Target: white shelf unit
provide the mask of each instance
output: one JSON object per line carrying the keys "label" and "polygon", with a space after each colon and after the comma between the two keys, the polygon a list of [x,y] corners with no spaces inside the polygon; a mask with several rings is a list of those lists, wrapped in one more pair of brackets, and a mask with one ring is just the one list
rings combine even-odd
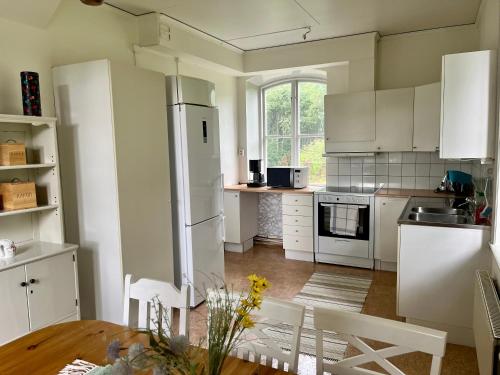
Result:
{"label": "white shelf unit", "polygon": [[60,205],[61,193],[58,159],[58,154],[56,128],[56,118],[0,114],[0,143],[4,143],[11,138],[18,143],[26,144],[27,165],[0,166],[0,182],[8,182],[15,178],[25,181],[35,182],[37,194],[37,201],[38,207],[34,208],[18,210],[0,210],[0,238],[7,238],[13,240],[16,244],[21,245],[38,242],[50,242],[60,244],[64,242],[64,236],[62,214]]}

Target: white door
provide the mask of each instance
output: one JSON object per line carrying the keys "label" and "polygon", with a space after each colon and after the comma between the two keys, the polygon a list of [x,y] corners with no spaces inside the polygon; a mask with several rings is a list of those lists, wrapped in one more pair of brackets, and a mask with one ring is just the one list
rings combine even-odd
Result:
{"label": "white door", "polygon": [[26,274],[29,285],[28,290],[28,300],[30,315],[30,325],[31,330],[35,330],[61,320],[70,315],[77,313],[76,296],[75,271],[72,251],[63,254],[26,265]]}
{"label": "white door", "polygon": [[195,306],[200,303],[205,299],[205,289],[214,287],[214,282],[221,282],[224,278],[224,257],[223,224],[222,215],[195,225],[186,228],[186,232],[188,239],[187,248],[188,252],[187,257],[186,274],[182,281],[193,286],[191,297],[191,305]]}
{"label": "white door", "polygon": [[431,152],[439,150],[440,119],[441,111],[441,85],[439,81],[431,84],[415,87],[414,108],[414,123],[413,146],[413,151],[427,151]]}
{"label": "white door", "polygon": [[22,283],[26,283],[25,266],[21,266],[0,272],[0,294],[1,308],[0,331],[0,345],[26,334],[29,333],[28,306],[27,307],[26,286]]}
{"label": "white door", "polygon": [[185,196],[184,202],[187,225],[193,225],[221,214],[223,207],[223,179],[221,174],[219,136],[218,109],[191,105],[181,105],[181,109],[182,156],[183,180]]}
{"label": "white door", "polygon": [[324,96],[325,118],[325,136],[326,152],[367,151],[372,150],[375,137],[375,92],[365,92],[329,95]]}
{"label": "white door", "polygon": [[376,141],[377,151],[412,151],[413,123],[413,112],[414,92],[413,88],[397,89],[376,91]]}
{"label": "white door", "polygon": [[381,198],[377,197],[375,207],[375,259],[379,259],[385,262],[397,262],[398,236],[398,226],[397,222],[408,200],[407,198]]}

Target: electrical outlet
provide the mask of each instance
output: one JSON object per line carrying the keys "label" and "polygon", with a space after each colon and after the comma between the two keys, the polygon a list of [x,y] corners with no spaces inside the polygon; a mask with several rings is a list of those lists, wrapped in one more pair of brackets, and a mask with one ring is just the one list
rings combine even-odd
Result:
{"label": "electrical outlet", "polygon": [[238,153],[239,157],[244,157],[245,153],[245,149],[242,148],[238,150]]}

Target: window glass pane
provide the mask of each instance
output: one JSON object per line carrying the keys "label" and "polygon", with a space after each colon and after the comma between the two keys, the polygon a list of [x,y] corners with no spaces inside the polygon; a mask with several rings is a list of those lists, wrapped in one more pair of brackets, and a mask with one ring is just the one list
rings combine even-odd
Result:
{"label": "window glass pane", "polygon": [[315,82],[299,82],[298,89],[299,95],[299,121],[300,125],[299,128],[300,134],[318,135],[322,135],[324,131],[324,95],[326,95],[326,84]]}
{"label": "window glass pane", "polygon": [[292,87],[291,83],[286,83],[266,89],[265,92],[265,111],[266,129],[267,135],[290,136],[293,134],[292,115],[291,103]]}
{"label": "window glass pane", "polygon": [[300,156],[299,154],[300,165],[309,167],[309,184],[318,184],[322,185],[326,184],[326,158],[323,157],[324,149],[324,137],[301,137],[300,140]]}
{"label": "window glass pane", "polygon": [[292,145],[291,138],[267,138],[267,167],[278,166],[286,166],[291,165],[292,161]]}

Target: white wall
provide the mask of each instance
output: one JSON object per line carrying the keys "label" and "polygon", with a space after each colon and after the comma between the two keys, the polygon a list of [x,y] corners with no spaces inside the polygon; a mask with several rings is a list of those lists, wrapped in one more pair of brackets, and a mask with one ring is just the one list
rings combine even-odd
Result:
{"label": "white wall", "polygon": [[133,52],[131,47],[136,35],[136,23],[134,17],[106,6],[95,8],[81,5],[80,1],[68,0],[63,0],[50,25],[45,30],[5,20],[0,18],[0,48],[2,55],[0,62],[0,113],[22,114],[22,107],[19,72],[23,70],[33,70],[40,74],[42,109],[44,115],[54,115],[53,92],[52,88],[51,67],[57,65],[102,58],[110,58],[116,61],[133,64]]}
{"label": "white wall", "polygon": [[377,89],[387,89],[414,86],[439,81],[441,72],[441,56],[446,54],[478,50],[478,29],[475,24],[467,26],[453,27],[383,37],[379,40],[378,47],[377,70]]}
{"label": "white wall", "polygon": [[482,0],[477,22],[479,33],[479,43],[480,49],[498,49],[499,27],[499,20],[500,16],[499,7],[499,0]]}

